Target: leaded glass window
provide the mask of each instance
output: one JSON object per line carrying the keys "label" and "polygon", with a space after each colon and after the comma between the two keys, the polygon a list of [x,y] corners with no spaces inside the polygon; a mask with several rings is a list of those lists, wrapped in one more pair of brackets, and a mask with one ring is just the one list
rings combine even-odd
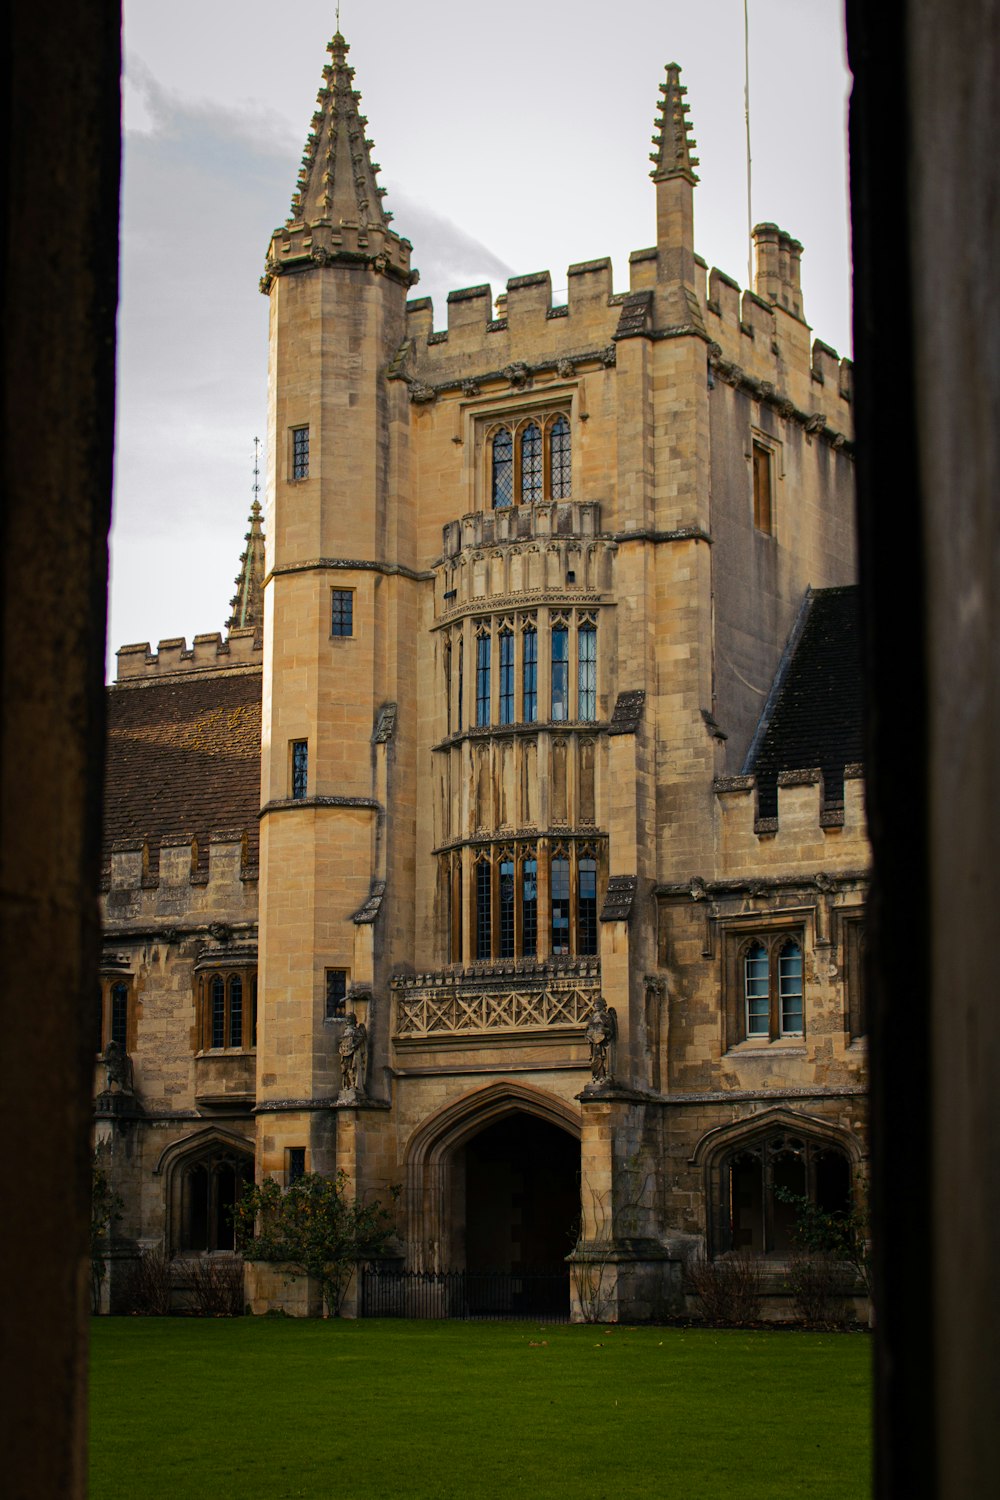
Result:
{"label": "leaded glass window", "polygon": [[115,983],[111,991],[110,1040],[115,1041],[122,1051],[127,1051],[128,1033],[128,986],[123,983]]}
{"label": "leaded glass window", "polygon": [[491,909],[491,869],[489,859],[483,856],[476,864],[476,958],[480,961],[488,961],[491,957],[492,916]]}
{"label": "leaded glass window", "polygon": [[514,448],[512,434],[507,428],[501,428],[494,434],[492,442],[492,505],[494,509],[510,507],[513,503],[514,495]]}
{"label": "leaded glass window", "polygon": [[754,942],[746,951],[744,957],[744,990],[746,1013],[746,1033],[748,1037],[769,1035],[770,1020],[769,1015],[770,996],[769,961],[767,952],[762,943]]}
{"label": "leaded glass window", "polygon": [[505,626],[499,632],[500,658],[499,707],[499,722],[506,725],[514,721],[514,638],[512,630]]}
{"label": "leaded glass window", "polygon": [[490,682],[491,660],[491,639],[487,633],[477,637],[476,682],[476,726],[485,726],[490,724]]}
{"label": "leaded glass window", "polygon": [[596,719],[596,628],[591,622],[582,626],[578,632],[578,718],[583,721],[590,721]]}
{"label": "leaded glass window", "polygon": [[551,718],[554,722],[568,719],[568,698],[569,672],[568,649],[569,634],[568,627],[558,623],[551,631]]}
{"label": "leaded glass window", "polygon": [[335,637],[351,637],[353,633],[353,590],[333,589],[332,594],[331,627],[331,634]]}
{"label": "leaded glass window", "polygon": [[537,632],[534,626],[529,626],[522,632],[522,718],[525,723],[531,723],[537,721]]}
{"label": "leaded glass window", "polygon": [[211,1007],[211,1048],[223,1048],[225,1044],[225,1028],[226,1016],[225,993],[225,981],[219,974],[212,978],[210,987]]}
{"label": "leaded glass window", "polygon": [[780,952],[778,966],[778,977],[780,1024],[780,1035],[801,1035],[803,1031],[803,983],[802,952],[798,943],[791,939],[784,944]]}
{"label": "leaded glass window", "polygon": [[568,499],[571,495],[571,443],[569,423],[563,415],[559,415],[551,426],[549,435],[550,453],[550,479],[552,499]]}
{"label": "leaded glass window", "polygon": [[538,906],[537,887],[537,860],[533,855],[522,861],[522,951],[524,957],[535,957],[537,949],[537,910]]}
{"label": "leaded glass window", "polygon": [[521,450],[521,504],[530,504],[541,500],[543,496],[543,446],[541,428],[534,422],[530,422],[522,431],[520,440]]}
{"label": "leaded glass window", "polygon": [[307,797],[308,777],[308,740],[298,740],[291,743],[291,797],[296,800],[301,800]]}
{"label": "leaded glass window", "polygon": [[232,1047],[242,1047],[243,1039],[243,986],[242,979],[238,976],[232,976],[229,981],[229,1030],[228,1045]]}
{"label": "leaded glass window", "polygon": [[344,1015],[346,1006],[346,996],[349,970],[341,968],[334,968],[325,970],[325,1018],[331,1019]]}
{"label": "leaded glass window", "polygon": [[578,954],[585,956],[597,955],[598,947],[597,910],[597,861],[591,857],[580,858],[578,868]]}
{"label": "leaded glass window", "polygon": [[309,477],[309,426],[303,426],[293,429],[292,434],[292,480],[302,480]]}
{"label": "leaded glass window", "polygon": [[550,868],[551,900],[551,951],[553,955],[568,955],[570,951],[570,869],[569,860],[563,856],[552,857]]}
{"label": "leaded glass window", "polygon": [[498,956],[502,959],[513,958],[515,954],[515,875],[513,854],[502,857],[499,867],[499,951]]}

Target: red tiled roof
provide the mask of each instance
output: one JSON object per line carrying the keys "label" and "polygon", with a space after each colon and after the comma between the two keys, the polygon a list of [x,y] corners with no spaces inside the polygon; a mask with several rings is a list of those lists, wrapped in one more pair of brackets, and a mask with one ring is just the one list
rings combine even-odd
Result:
{"label": "red tiled roof", "polygon": [[261,673],[257,670],[110,687],[108,694],[108,735],[105,782],[104,861],[107,868],[112,845],[123,842],[148,843],[151,865],[155,870],[160,844],[166,839],[196,837],[199,843],[199,864],[205,868],[208,839],[213,830],[245,831],[248,839],[247,862],[255,867],[258,861],[258,815],[260,800]]}

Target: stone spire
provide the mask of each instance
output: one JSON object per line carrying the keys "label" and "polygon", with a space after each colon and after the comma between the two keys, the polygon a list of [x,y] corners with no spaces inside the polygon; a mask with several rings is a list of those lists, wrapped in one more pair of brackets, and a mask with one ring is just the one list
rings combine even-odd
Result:
{"label": "stone spire", "polygon": [[259,498],[258,440],[255,438],[255,453],[253,499],[249,518],[250,528],[245,535],[246,548],[240,556],[240,570],[235,581],[236,592],[230,603],[232,613],[227,623],[227,633],[235,630],[252,629],[259,634],[262,628],[263,616],[263,585],[265,570],[265,547]]}
{"label": "stone spire", "polygon": [[353,89],[354,69],[347,65],[348,45],[338,30],[327,47],[331,60],[325,67],[288,219],[272,234],[259,289],[269,296],[278,277],[330,266],[366,266],[376,273],[385,275],[409,288],[419,277],[410,262],[412,245],[388,227],[393,216],[381,206],[385,190],[377,185],[378,164],[370,159],[373,142],[364,135],[368,119],[359,112],[360,93]]}
{"label": "stone spire", "polygon": [[649,156],[654,166],[649,176],[656,182],[683,176],[693,187],[699,180],[693,169],[699,164],[698,158],[691,155],[691,150],[696,147],[695,141],[689,138],[692,127],[688,119],[685,98],[688,89],[680,83],[680,66],[674,62],[666,65],[666,82],[660,85],[660,98],[652,143],[658,149]]}
{"label": "stone spire", "polygon": [[323,79],[293,198],[288,224],[327,222],[385,227],[392,216],[383,210],[381,199],[386,190],[377,186],[376,177],[381,167],[370,159],[373,142],[365,136],[366,118],[358,112],[360,93],[353,89],[354,69],[347,64],[348,45],[338,30],[326,48],[333,60],[323,68]]}

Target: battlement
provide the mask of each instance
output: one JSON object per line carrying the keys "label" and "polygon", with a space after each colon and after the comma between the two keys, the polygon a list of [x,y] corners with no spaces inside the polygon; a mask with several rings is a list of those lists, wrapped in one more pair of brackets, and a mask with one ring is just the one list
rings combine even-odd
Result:
{"label": "battlement", "polygon": [[101,879],[105,925],[112,928],[159,919],[194,919],[228,915],[230,920],[250,918],[255,914],[258,875],[257,829],[213,829],[204,842],[192,835],[163,838],[157,843],[139,838],[117,840],[113,845]]}
{"label": "battlement", "polygon": [[844,767],[843,801],[828,799],[823,772],[817,768],[783,771],[777,777],[777,817],[762,818],[758,814],[757,778],[753,774],[719,778],[713,783],[718,815],[720,873],[729,876],[750,868],[773,867],[790,870],[821,862],[825,867],[843,861],[855,865],[868,848],[862,767],[854,762]]}
{"label": "battlement", "polygon": [[218,671],[262,667],[263,650],[260,632],[253,628],[231,630],[225,639],[219,632],[195,635],[190,650],[184,637],[161,640],[154,654],[148,642],[123,645],[116,653],[118,665],[117,682],[162,678],[182,673],[188,676]]}

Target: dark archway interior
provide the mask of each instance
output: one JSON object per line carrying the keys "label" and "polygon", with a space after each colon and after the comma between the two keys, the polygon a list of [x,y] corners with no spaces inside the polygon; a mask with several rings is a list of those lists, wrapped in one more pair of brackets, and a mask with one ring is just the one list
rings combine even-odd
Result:
{"label": "dark archway interior", "polygon": [[465,1145],[466,1230],[466,1267],[471,1271],[494,1270],[518,1272],[561,1270],[578,1236],[580,1207],[580,1142],[556,1126],[523,1113],[516,1113],[483,1130]]}

